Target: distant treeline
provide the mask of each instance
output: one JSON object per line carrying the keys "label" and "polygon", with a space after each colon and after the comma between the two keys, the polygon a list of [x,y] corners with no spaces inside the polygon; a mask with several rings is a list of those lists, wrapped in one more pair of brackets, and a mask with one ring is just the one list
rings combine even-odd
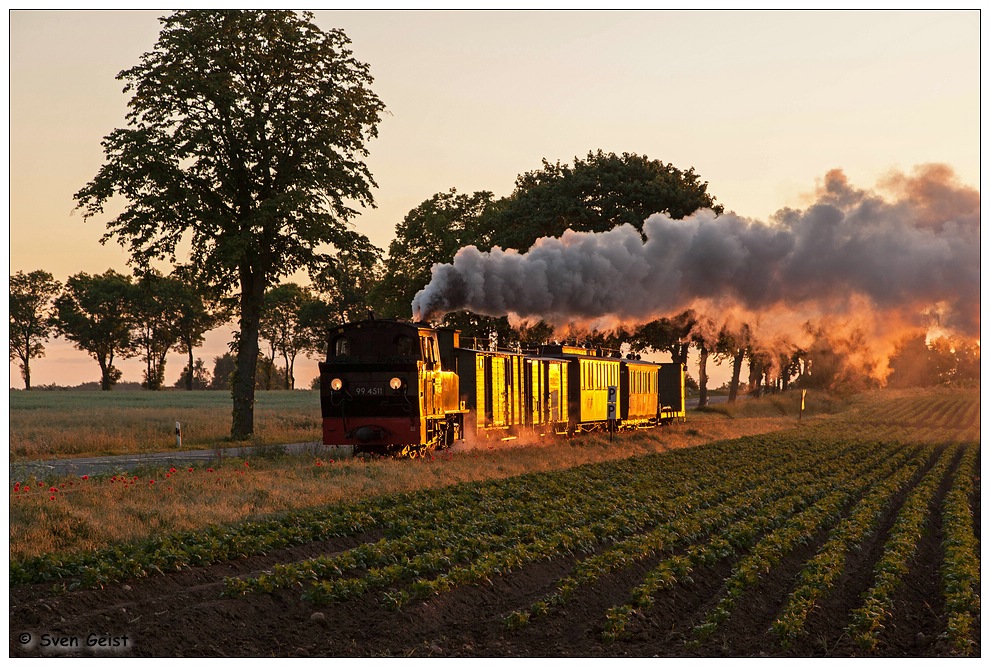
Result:
{"label": "distant treeline", "polygon": [[[166,356],[173,351],[188,354],[188,361],[174,386],[187,389],[229,389],[236,366],[235,354],[229,353],[215,358],[212,373],[194,352],[203,342],[206,333],[231,321],[233,310],[231,299],[196,285],[187,268],[179,267],[168,277],[152,270],[132,277],[109,270],[99,276],[82,273],[71,276],[64,285],[43,270],[10,275],[10,359],[18,362],[26,391],[32,389],[31,362],[44,356],[44,343],[54,337],[64,338],[92,357],[100,367],[100,380],[79,385],[72,389],[141,389],[159,390],[165,388]],[[261,328],[262,349],[258,359],[257,389],[294,389],[293,365],[298,354],[324,354],[328,327],[340,319],[331,303],[315,289],[288,283],[267,290]],[[116,360],[137,357],[145,362],[142,382],[122,382]],[[38,389],[69,388],[49,384]]]}

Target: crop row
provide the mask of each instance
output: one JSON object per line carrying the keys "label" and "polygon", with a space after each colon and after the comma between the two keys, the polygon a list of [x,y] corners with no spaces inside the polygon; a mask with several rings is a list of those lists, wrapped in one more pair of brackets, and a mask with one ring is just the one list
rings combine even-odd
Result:
{"label": "crop row", "polygon": [[[501,550],[494,550],[466,566],[459,566],[431,580],[418,579],[403,589],[387,595],[387,601],[397,605],[444,592],[456,586],[483,581],[494,575],[502,574],[526,563],[584,551],[589,553],[599,546],[620,540],[632,531],[611,531],[601,525],[594,526],[591,535],[584,528],[556,527],[549,525],[540,533],[544,535],[532,543],[516,544]],[[694,496],[679,496],[674,511],[655,517],[654,523],[669,522],[671,539],[692,534],[691,518],[709,508],[722,508],[730,489],[753,484],[752,476],[764,473],[767,458],[764,453],[762,463],[749,467],[742,465],[736,469],[738,476],[721,479],[719,484],[696,487]],[[315,601],[328,599],[320,593],[324,586],[319,586],[304,597]],[[638,535],[621,542],[642,546],[644,535]],[[665,529],[647,533],[646,540]],[[575,542],[583,546],[579,551],[574,549]],[[784,468],[799,464],[793,461]],[[621,508],[612,512],[623,512]]]}
{"label": "crop row", "polygon": [[[279,566],[256,577],[227,580],[227,595],[263,592],[307,582],[319,582],[306,598],[328,602],[391,584],[413,572],[421,579],[408,592],[390,597],[394,604],[480,578],[541,555],[592,550],[599,544],[639,532],[684,511],[685,499],[699,493],[690,506],[720,504],[726,487],[746,482],[747,475],[758,475],[777,459],[786,464],[796,457],[782,448],[768,456],[759,438],[735,443],[738,448],[731,456],[738,474],[725,479],[723,485],[710,485],[710,480],[725,469],[726,461],[720,452],[688,456],[639,460],[627,470],[635,476],[601,475],[614,466],[585,469],[580,490],[562,488],[558,480],[517,478],[529,486],[520,495],[526,502],[512,506],[487,496],[464,503],[463,516],[454,523],[447,517],[435,517],[435,526],[456,525],[456,535],[439,529],[434,535],[413,533],[341,553]],[[450,566],[450,573],[431,582],[422,577],[439,571]],[[346,573],[359,568],[368,569],[367,575],[347,578]]]}
{"label": "crop row", "polygon": [[733,546],[744,541],[746,535],[753,535],[812,501],[834,482],[830,475],[857,474],[880,461],[890,452],[865,461],[857,448],[839,456],[816,463],[809,468],[781,472],[729,498],[722,504],[646,535],[631,539],[578,563],[571,574],[559,581],[554,592],[533,603],[529,609],[515,611],[505,620],[510,627],[521,625],[533,618],[545,615],[568,600],[576,591],[611,571],[659,553],[667,552],[703,539],[728,544],[727,535]]}
{"label": "crop row", "polygon": [[922,400],[912,397],[908,397],[887,401],[880,405],[867,409],[864,415],[864,420],[889,424],[909,425],[915,427],[925,426],[938,428],[967,429],[975,427],[979,420],[979,403],[966,396],[950,395],[942,396],[936,395],[929,396]]}
{"label": "crop row", "polygon": [[941,481],[955,454],[955,449],[944,449],[935,465],[909,494],[901,508],[890,532],[881,557],[874,568],[874,584],[863,596],[863,605],[852,612],[852,621],[846,629],[856,643],[868,650],[875,649],[885,623],[892,614],[891,610],[894,593],[908,571],[908,561],[915,551],[929,516],[929,506]]}
{"label": "crop row", "polygon": [[[708,567],[749,548],[763,535],[781,527],[793,516],[812,506],[839,485],[848,484],[857,480],[864,484],[875,478],[882,476],[908,456],[907,451],[891,457],[891,451],[881,448],[875,457],[863,460],[861,466],[847,465],[841,468],[846,474],[838,474],[832,480],[824,476],[836,471],[822,469],[816,477],[817,482],[794,486],[790,495],[784,494],[775,502],[754,513],[745,520],[735,522],[725,530],[713,535],[707,540],[691,546],[681,555],[672,556],[656,565],[644,578],[643,582],[632,590],[629,602],[607,610],[603,638],[607,641],[612,642],[624,633],[628,620],[637,612],[650,608],[659,593],[679,583],[691,581],[691,575],[698,567]],[[791,480],[782,478],[781,485],[790,486]]]}
{"label": "crop row", "polygon": [[736,564],[731,575],[724,582],[725,591],[722,597],[693,630],[694,637],[700,640],[708,637],[728,618],[745,591],[757,584],[763,574],[770,573],[797,545],[809,542],[815,534],[838,521],[851,501],[859,496],[872,484],[891,473],[891,467],[886,467],[880,474],[865,478],[848,478],[843,485],[836,484],[833,490],[812,506],[796,515],[784,525],[762,538],[748,554]]}
{"label": "crop row", "polygon": [[973,520],[969,499],[973,489],[973,476],[978,473],[978,448],[972,447],[967,449],[959,465],[953,484],[944,501],[942,511],[944,556],[940,572],[948,619],[948,634],[950,642],[961,654],[968,655],[972,650],[972,633],[974,618],[980,615],[980,578],[979,545],[974,533]]}
{"label": "crop row", "polygon": [[805,620],[810,612],[843,572],[847,553],[871,535],[876,529],[893,496],[913,479],[922,463],[921,459],[917,458],[906,465],[897,467],[862,497],[847,517],[843,518],[831,531],[826,542],[797,575],[795,588],[791,593],[783,610],[774,621],[771,628],[785,646],[803,634]]}

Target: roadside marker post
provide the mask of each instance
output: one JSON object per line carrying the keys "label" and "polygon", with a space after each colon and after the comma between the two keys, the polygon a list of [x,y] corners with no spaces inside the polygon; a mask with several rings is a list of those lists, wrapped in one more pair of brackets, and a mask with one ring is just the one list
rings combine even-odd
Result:
{"label": "roadside marker post", "polygon": [[177,421],[175,424],[175,429],[176,447],[181,449],[181,424]]}

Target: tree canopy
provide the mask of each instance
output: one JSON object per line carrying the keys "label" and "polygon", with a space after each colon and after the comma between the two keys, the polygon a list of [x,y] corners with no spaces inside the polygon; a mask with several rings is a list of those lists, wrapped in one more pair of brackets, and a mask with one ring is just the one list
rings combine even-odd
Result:
{"label": "tree canopy", "polygon": [[31,389],[30,360],[43,357],[45,350],[44,343],[55,333],[56,323],[53,317],[53,300],[60,294],[62,286],[49,272],[38,270],[25,274],[22,270],[10,276],[9,289],[9,356],[11,360],[18,359],[26,391]]}
{"label": "tree canopy", "polygon": [[585,160],[575,157],[573,166],[544,160],[542,168],[518,175],[513,194],[500,200],[483,218],[484,228],[474,242],[484,248],[497,246],[525,251],[540,237],[560,237],[566,230],[602,232],[627,223],[641,230],[646,219],[654,213],[665,213],[674,218],[681,218],[701,208],[710,208],[721,214],[722,208],[707,191],[707,185],[692,168],[684,171],[661,161],[630,153],[619,155],[599,151],[589,153]]}
{"label": "tree canopy", "polygon": [[99,364],[101,371],[101,389],[108,392],[119,379],[122,373],[113,365],[116,359],[134,356],[137,346],[133,333],[133,317],[129,305],[136,302],[136,288],[129,277],[108,269],[103,275],[75,274],[68,279],[64,291],[55,301],[59,334],[74,343],[77,348],[90,354]]}
{"label": "tree canopy", "polygon": [[106,160],[94,179],[75,195],[87,218],[103,213],[104,206],[117,195],[127,201],[121,213],[108,222],[103,242],[114,239],[129,250],[132,263],[145,268],[155,259],[175,260],[182,241],[189,244],[191,259],[210,283],[239,292],[238,368],[233,383],[232,437],[248,437],[253,431],[253,405],[260,315],[266,288],[301,269],[317,272],[335,260],[328,247],[350,250],[372,247],[368,239],[347,225],[357,212],[353,205],[372,206],[374,181],[364,159],[385,106],[369,87],[372,81],[368,66],[353,57],[343,30],[322,30],[312,22],[312,14],[287,11],[182,10],[162,19],[162,30],[154,49],[142,56],[139,64],[118,74],[131,96],[126,128],[116,129],[102,141]]}

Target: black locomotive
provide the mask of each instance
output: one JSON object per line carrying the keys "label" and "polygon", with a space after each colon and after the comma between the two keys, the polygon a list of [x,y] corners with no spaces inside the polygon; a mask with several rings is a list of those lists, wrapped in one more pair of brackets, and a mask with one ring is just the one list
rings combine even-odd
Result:
{"label": "black locomotive", "polygon": [[597,430],[653,427],[684,418],[684,370],[682,364],[661,364],[611,355],[601,350],[562,345],[544,346],[532,351],[512,351],[461,346],[459,332],[400,321],[371,319],[339,326],[329,337],[327,361],[319,363],[324,445],[354,447],[354,451],[415,457],[432,448],[445,448],[469,434],[482,437],[505,438],[529,431],[542,435],[568,435]]}

